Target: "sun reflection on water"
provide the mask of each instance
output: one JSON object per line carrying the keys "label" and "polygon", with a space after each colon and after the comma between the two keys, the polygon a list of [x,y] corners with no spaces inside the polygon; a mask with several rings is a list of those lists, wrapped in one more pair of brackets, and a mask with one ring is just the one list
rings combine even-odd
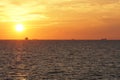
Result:
{"label": "sun reflection on water", "polygon": [[[5,80],[27,80],[28,77],[28,74],[26,70],[26,64],[24,64],[23,56],[26,52],[25,52],[22,50],[22,47],[20,45],[19,46],[16,46],[16,49],[19,49],[19,50],[15,50],[15,52],[13,52],[13,55],[14,57],[13,56],[12,63],[9,66],[10,71],[7,73],[7,76]],[[20,49],[19,48],[20,48]]]}

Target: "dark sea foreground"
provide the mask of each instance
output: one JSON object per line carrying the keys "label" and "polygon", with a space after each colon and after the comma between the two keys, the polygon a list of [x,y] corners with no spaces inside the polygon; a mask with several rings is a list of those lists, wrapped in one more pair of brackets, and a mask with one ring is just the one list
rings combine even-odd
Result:
{"label": "dark sea foreground", "polygon": [[29,40],[17,41],[13,40],[13,41],[8,40],[8,41],[1,40],[0,43],[0,80],[120,80],[120,41],[94,41],[81,41],[73,40],[69,41],[65,40],[60,41],[56,40],[50,41]]}

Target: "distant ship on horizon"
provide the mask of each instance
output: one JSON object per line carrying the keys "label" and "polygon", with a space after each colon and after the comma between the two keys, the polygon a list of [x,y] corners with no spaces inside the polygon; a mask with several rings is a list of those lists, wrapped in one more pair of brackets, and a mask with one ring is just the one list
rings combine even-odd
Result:
{"label": "distant ship on horizon", "polygon": [[106,41],[107,39],[107,38],[103,38],[99,40]]}
{"label": "distant ship on horizon", "polygon": [[27,37],[25,37],[25,40],[29,40],[29,38]]}

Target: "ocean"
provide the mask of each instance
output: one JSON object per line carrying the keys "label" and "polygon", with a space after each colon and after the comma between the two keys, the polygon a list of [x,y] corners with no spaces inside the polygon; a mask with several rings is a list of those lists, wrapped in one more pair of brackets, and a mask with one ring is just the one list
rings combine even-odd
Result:
{"label": "ocean", "polygon": [[120,80],[120,41],[114,40],[108,41],[110,40],[1,40],[0,43],[0,80]]}

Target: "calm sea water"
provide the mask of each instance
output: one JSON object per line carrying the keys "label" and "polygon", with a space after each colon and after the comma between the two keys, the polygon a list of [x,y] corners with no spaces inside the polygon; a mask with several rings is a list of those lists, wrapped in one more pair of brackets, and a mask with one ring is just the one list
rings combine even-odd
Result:
{"label": "calm sea water", "polygon": [[6,41],[2,40],[1,42],[0,40],[0,80],[120,80],[120,41],[72,41],[59,41],[55,40],[47,41],[39,41],[35,40],[27,41]]}

